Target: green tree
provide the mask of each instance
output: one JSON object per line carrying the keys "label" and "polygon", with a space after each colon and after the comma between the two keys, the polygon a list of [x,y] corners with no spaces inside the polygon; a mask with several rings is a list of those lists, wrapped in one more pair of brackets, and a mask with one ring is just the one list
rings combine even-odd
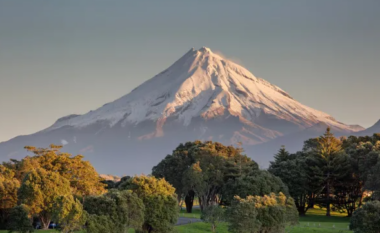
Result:
{"label": "green tree", "polygon": [[[128,229],[132,228],[136,229],[140,229],[144,221],[144,206],[142,200],[137,197],[137,195],[129,191],[110,190],[108,193],[100,196],[91,196],[85,199],[84,208],[89,215],[87,222],[88,229],[95,229],[98,225],[98,221],[107,225],[112,225],[106,232],[117,233],[121,233],[128,232]],[[102,232],[103,227],[100,227],[97,232]],[[93,231],[88,230],[89,233]]]}
{"label": "green tree", "polygon": [[86,223],[86,227],[85,229],[87,233],[116,233],[114,224],[110,217],[109,216],[92,214],[88,214],[86,219],[87,219]]}
{"label": "green tree", "polygon": [[182,179],[184,171],[195,162],[194,156],[189,152],[195,148],[204,144],[198,140],[194,142],[188,142],[184,144],[181,143],[173,152],[171,155],[167,155],[161,162],[152,169],[152,175],[158,178],[163,178],[175,187],[179,205],[183,196],[185,199],[185,203],[187,212],[190,213],[192,212],[193,203],[195,194],[193,190],[186,190],[182,182]]}
{"label": "green tree", "polygon": [[311,183],[307,173],[306,156],[301,151],[296,154],[292,155],[286,154],[286,156],[282,156],[287,159],[282,159],[276,158],[274,162],[272,162],[268,170],[270,172],[274,175],[280,178],[287,185],[289,192],[290,196],[294,198],[295,204],[300,216],[304,216],[311,205],[309,205],[312,191],[311,187]]}
{"label": "green tree", "polygon": [[70,185],[69,181],[61,176],[55,172],[49,172],[42,168],[38,168],[33,170],[26,175],[23,181],[19,190],[19,199],[21,203],[28,206],[32,215],[37,215],[41,222],[43,229],[48,229],[50,223],[53,215],[54,209],[54,205],[57,198],[61,196],[66,196],[71,194]]}
{"label": "green tree", "polygon": [[124,232],[123,226],[124,224],[120,222],[120,218],[122,221],[125,216],[119,213],[116,205],[116,201],[108,196],[103,195],[99,196],[90,196],[85,199],[83,206],[84,209],[88,214],[86,226],[87,232],[91,233],[96,232],[102,232],[117,233]]}
{"label": "green tree", "polygon": [[225,213],[223,208],[218,205],[213,205],[206,208],[202,211],[201,218],[204,222],[209,223],[211,224],[211,228],[212,232],[215,232],[217,225],[224,220],[224,217]]}
{"label": "green tree", "polygon": [[350,229],[354,231],[354,233],[376,233],[380,232],[380,202],[378,201],[372,201],[374,202],[369,202],[365,204],[360,208],[354,212],[352,217],[350,221]]}
{"label": "green tree", "polygon": [[280,233],[285,232],[285,228],[287,224],[296,224],[298,221],[298,214],[292,198],[288,198],[283,194],[275,195],[273,192],[271,195],[257,196],[249,196],[244,199],[237,196],[235,198],[227,212],[227,217],[229,225],[229,231],[235,233]]}
{"label": "green tree", "polygon": [[142,226],[142,232],[155,232],[160,233],[171,232],[175,223],[176,223],[178,216],[178,205],[174,188],[164,179],[158,179],[154,177],[142,175],[144,176],[136,176],[126,181],[120,185],[120,189],[130,190],[143,200],[145,208],[145,220]]}
{"label": "green tree", "polygon": [[287,187],[280,178],[273,175],[267,171],[263,170],[258,170],[253,172],[249,175],[240,177],[234,180],[232,179],[228,180],[224,185],[221,193],[222,195],[223,204],[230,205],[236,195],[242,198],[246,198],[248,196],[259,196],[268,195],[271,193],[277,193],[282,192],[289,196],[289,192]]}
{"label": "green tree", "polygon": [[129,190],[125,190],[121,191],[117,190],[110,190],[106,195],[114,200],[117,207],[117,211],[120,216],[119,220],[124,226],[124,232],[128,232],[128,229],[132,228],[133,229],[139,230],[144,222],[144,217],[145,207],[142,200],[134,193]]}
{"label": "green tree", "polygon": [[165,233],[172,232],[174,224],[177,222],[178,217],[178,213],[177,200],[173,196],[158,194],[157,195],[147,196],[143,198],[146,208],[145,215],[145,221],[142,227],[142,231],[136,231],[139,232],[144,232]]}
{"label": "green tree", "polygon": [[20,205],[13,208],[10,213],[10,221],[7,228],[8,229],[10,233],[14,232],[25,233],[29,233],[34,231],[32,224],[32,222],[29,215],[29,211],[27,207],[23,205]]}
{"label": "green tree", "polygon": [[[247,174],[258,169],[258,165],[248,157],[242,154],[243,152],[241,148],[236,148],[232,146],[226,146],[220,143],[208,141],[204,142],[197,141],[184,144],[180,144],[173,153],[172,155],[169,155],[156,166],[153,169],[153,175],[157,177],[163,177],[176,188],[176,192],[179,199],[185,196],[186,211],[191,212],[195,194],[199,197],[201,208],[205,205],[207,205],[218,200],[219,191],[221,190],[221,184]],[[211,187],[214,190],[209,190],[210,194],[206,197],[198,194],[207,192],[207,190],[202,190],[205,186],[206,182],[219,183],[218,186]],[[218,179],[211,179],[214,171]],[[197,166],[203,169],[201,174],[199,172],[196,168]],[[200,184],[199,175],[205,179]],[[202,199],[205,199],[206,203],[202,204]]]}
{"label": "green tree", "polygon": [[80,230],[86,221],[85,216],[82,205],[79,200],[70,195],[66,196],[61,196],[56,199],[54,205],[54,218],[58,224],[58,229],[63,233],[68,233],[73,232],[76,230]]}
{"label": "green tree", "polygon": [[325,194],[324,197],[324,204],[326,208],[326,216],[330,216],[331,200],[331,196],[333,193],[333,188],[336,182],[347,174],[347,170],[350,165],[347,155],[343,151],[341,145],[341,141],[334,136],[328,127],[325,134],[319,137],[317,141],[318,143],[316,149],[312,151],[308,159],[308,163],[311,173],[316,177],[320,177],[321,180],[323,180],[323,185]]}

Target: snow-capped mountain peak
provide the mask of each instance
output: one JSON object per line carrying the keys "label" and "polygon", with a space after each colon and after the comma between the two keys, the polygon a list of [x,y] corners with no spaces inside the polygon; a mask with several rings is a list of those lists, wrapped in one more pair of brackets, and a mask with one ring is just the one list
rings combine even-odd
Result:
{"label": "snow-capped mountain peak", "polygon": [[209,48],[203,47],[198,50],[191,49],[171,66],[151,79],[145,82],[126,95],[96,110],[80,116],[70,116],[60,120],[46,130],[56,129],[64,126],[85,127],[98,122],[106,122],[111,128],[119,123],[123,126],[130,124],[136,125],[145,121],[164,121],[168,118],[173,118],[185,125],[189,125],[194,118],[199,117],[206,119],[229,115],[240,117],[255,124],[262,114],[282,120],[290,121],[303,127],[307,127],[321,121],[350,131],[350,127],[337,121],[329,115],[300,104],[287,93],[280,88],[260,78],[256,77],[245,68],[214,53]]}
{"label": "snow-capped mountain peak", "polygon": [[356,135],[369,135],[378,132],[380,123],[366,130],[356,125],[347,125],[339,122],[329,115],[301,104],[280,88],[263,79],[254,76],[249,70],[204,47],[197,50],[191,49],[169,67],[133,90],[128,94],[95,110],[82,115],[70,115],[60,118],[50,127],[31,135],[20,136],[0,144],[0,153],[6,156],[3,161],[12,158],[19,159],[25,156],[23,149],[25,145],[45,147],[51,144],[63,144],[65,152],[85,155],[101,173],[117,172],[130,175],[147,172],[180,143],[196,140],[208,140],[217,141],[230,146],[241,142],[247,154],[260,164],[267,164],[282,144],[292,152],[302,148],[303,141],[321,135],[329,126],[337,136],[352,135],[354,131],[360,131]]}

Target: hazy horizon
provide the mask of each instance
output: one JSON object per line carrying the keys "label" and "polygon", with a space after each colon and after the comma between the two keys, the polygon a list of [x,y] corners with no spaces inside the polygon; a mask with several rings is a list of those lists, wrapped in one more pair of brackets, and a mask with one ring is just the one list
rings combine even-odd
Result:
{"label": "hazy horizon", "polygon": [[301,103],[329,114],[338,120],[347,124],[358,124],[368,128],[380,119],[380,115],[376,95],[380,82],[380,23],[380,0],[337,0],[333,2],[328,0],[311,1],[291,0],[286,2],[232,1],[205,2],[201,1],[183,2],[165,0],[160,2],[140,2],[115,1],[111,3],[97,0],[85,1],[44,2],[37,0],[32,2],[18,1],[0,1],[0,108],[1,112],[0,129],[0,143],[16,136],[30,134],[48,127],[61,117],[72,114],[82,114],[95,109],[126,94],[139,85],[168,67],[191,48],[207,47],[242,65],[255,75],[280,87]]}

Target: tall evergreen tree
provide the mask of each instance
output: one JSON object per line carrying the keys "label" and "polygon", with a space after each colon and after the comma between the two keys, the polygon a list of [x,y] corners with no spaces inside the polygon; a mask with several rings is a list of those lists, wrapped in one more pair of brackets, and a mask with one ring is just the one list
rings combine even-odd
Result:
{"label": "tall evergreen tree", "polygon": [[347,175],[347,169],[350,165],[347,155],[343,152],[340,140],[334,137],[334,136],[331,132],[330,128],[327,128],[326,132],[318,138],[316,147],[314,151],[310,155],[308,159],[309,167],[313,175],[319,177],[323,180],[324,194],[324,204],[326,208],[326,216],[331,216],[331,212],[330,208],[331,202],[331,196],[333,193],[333,188],[336,181]]}

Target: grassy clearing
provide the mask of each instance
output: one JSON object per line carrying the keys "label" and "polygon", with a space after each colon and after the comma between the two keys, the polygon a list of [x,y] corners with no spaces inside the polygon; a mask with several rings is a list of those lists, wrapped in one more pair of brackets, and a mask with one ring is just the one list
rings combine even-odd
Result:
{"label": "grassy clearing", "polygon": [[[325,217],[325,210],[317,208],[315,209],[311,209],[307,212],[307,216],[300,218],[300,224],[294,227],[288,227],[286,232],[295,233],[341,233],[352,232],[348,230],[349,218],[345,217],[347,215],[340,213],[336,212],[332,212],[332,217]],[[195,223],[193,224],[180,226],[175,228],[181,233],[191,233],[210,232],[211,228],[209,224],[203,223]],[[200,218],[200,209],[194,209],[192,214],[187,214],[185,210],[180,211],[180,217]],[[218,227],[217,232],[220,233],[228,232],[226,224],[222,224]]]}

